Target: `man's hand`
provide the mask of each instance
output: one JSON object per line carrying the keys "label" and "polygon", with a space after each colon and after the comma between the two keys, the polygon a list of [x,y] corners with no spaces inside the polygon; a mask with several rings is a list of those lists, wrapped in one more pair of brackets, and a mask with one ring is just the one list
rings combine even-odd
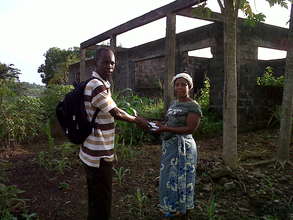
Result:
{"label": "man's hand", "polygon": [[137,116],[136,115],[135,122],[139,127],[140,127],[146,130],[150,129],[149,128],[148,125],[148,121],[145,119],[141,117]]}

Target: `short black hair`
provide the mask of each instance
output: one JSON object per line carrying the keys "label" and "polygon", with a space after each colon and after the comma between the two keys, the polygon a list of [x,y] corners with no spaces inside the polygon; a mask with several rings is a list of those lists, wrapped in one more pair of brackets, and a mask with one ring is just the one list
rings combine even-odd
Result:
{"label": "short black hair", "polygon": [[100,58],[103,53],[106,52],[110,51],[113,52],[114,55],[114,51],[109,47],[100,47],[96,49],[95,58],[96,61]]}

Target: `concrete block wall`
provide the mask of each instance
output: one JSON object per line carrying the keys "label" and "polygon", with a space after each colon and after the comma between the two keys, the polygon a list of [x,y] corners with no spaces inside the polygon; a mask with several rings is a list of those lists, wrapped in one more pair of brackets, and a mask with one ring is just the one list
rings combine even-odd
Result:
{"label": "concrete block wall", "polygon": [[[240,128],[249,128],[254,126],[258,120],[262,121],[265,102],[262,101],[269,98],[259,94],[264,94],[256,84],[256,77],[260,75],[268,64],[276,68],[278,74],[284,74],[284,60],[275,61],[258,61],[257,56],[258,46],[264,46],[273,47],[276,49],[284,47],[287,30],[281,28],[268,25],[260,25],[255,28],[247,28],[240,22],[238,33],[238,85],[238,119]],[[176,72],[186,71],[192,74],[197,83],[201,81],[205,72],[210,80],[210,103],[212,109],[222,115],[224,80],[224,59],[223,36],[223,24],[215,23],[177,34],[176,39]],[[114,91],[120,91],[126,88],[131,88],[141,95],[156,96],[162,95],[162,88],[159,86],[161,81],[163,86],[163,75],[165,72],[165,60],[164,56],[165,48],[164,38],[151,42],[128,49],[124,48],[120,48],[116,53],[117,61],[117,66],[113,77],[114,83]],[[214,58],[206,59],[188,57],[188,51],[205,48],[210,46]],[[75,75],[79,73],[79,64],[75,64],[71,66],[70,75]],[[280,38],[281,46],[274,39],[274,30],[277,29],[277,35]],[[88,73],[92,68],[93,60],[86,63]],[[260,30],[267,34],[262,38]],[[270,36],[266,35],[270,32]],[[75,77],[70,77],[71,80]]]}

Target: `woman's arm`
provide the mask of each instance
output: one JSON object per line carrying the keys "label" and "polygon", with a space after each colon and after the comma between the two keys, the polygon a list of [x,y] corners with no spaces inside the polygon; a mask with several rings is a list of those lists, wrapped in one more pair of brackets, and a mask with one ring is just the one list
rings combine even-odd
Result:
{"label": "woman's arm", "polygon": [[194,132],[198,127],[200,122],[200,118],[201,118],[199,114],[195,113],[188,113],[186,121],[186,126],[182,127],[172,127],[165,125],[159,124],[158,122],[157,126],[160,127],[155,131],[159,133],[162,132],[170,132],[180,134],[190,134]]}

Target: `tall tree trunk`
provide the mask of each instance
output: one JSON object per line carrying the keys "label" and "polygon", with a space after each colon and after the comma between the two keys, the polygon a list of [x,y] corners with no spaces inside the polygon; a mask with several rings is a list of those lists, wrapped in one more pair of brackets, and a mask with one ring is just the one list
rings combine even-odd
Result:
{"label": "tall tree trunk", "polygon": [[238,7],[235,8],[235,1],[229,0],[225,0],[225,7],[224,11],[225,15],[224,30],[224,69],[225,75],[224,88],[223,111],[223,118],[224,122],[223,129],[223,150],[222,154],[224,161],[226,165],[232,168],[238,168],[237,139],[237,75],[236,52],[236,48],[237,42],[236,38],[237,34],[237,25]]}
{"label": "tall tree trunk", "polygon": [[292,132],[292,125],[293,103],[293,44],[293,4],[292,2],[291,7],[290,22],[288,34],[288,44],[286,64],[285,79],[283,94],[282,109],[281,108],[282,115],[281,113],[280,134],[278,144],[277,159],[281,164],[282,166],[289,161],[289,148],[291,140]]}

